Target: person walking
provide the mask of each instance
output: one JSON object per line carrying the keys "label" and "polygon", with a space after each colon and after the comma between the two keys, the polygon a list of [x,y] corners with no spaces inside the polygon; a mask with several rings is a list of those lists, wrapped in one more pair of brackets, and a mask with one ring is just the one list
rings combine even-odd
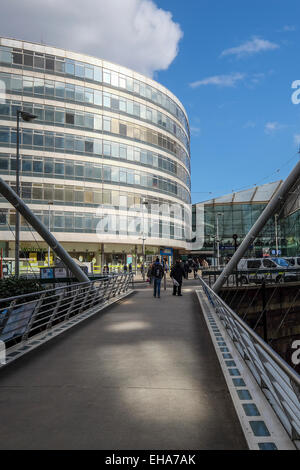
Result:
{"label": "person walking", "polygon": [[190,267],[188,262],[187,260],[184,264],[184,276],[187,280],[188,279],[188,275],[190,271]]}
{"label": "person walking", "polygon": [[167,286],[167,274],[169,270],[169,268],[168,263],[166,258],[164,258],[163,263],[164,277],[163,275],[164,283],[164,290],[166,290]]}
{"label": "person walking", "polygon": [[153,265],[151,272],[151,276],[153,277],[154,281],[154,288],[153,295],[155,298],[157,293],[157,297],[160,298],[160,293],[161,281],[164,275],[164,271],[163,267],[160,263],[159,258],[156,258],[156,260],[154,264]]}
{"label": "person walking", "polygon": [[181,264],[179,259],[177,259],[175,264],[172,267],[170,275],[173,281],[173,295],[179,294],[178,295],[178,296],[182,296],[181,291],[182,283],[182,279],[186,277],[185,275],[185,271]]}
{"label": "person walking", "polygon": [[193,265],[194,279],[198,278],[197,277],[197,273],[199,268],[199,264],[197,259],[196,258],[193,262]]}
{"label": "person walking", "polygon": [[152,283],[152,270],[153,264],[152,262],[149,266],[147,273],[147,279],[149,279],[150,286]]}

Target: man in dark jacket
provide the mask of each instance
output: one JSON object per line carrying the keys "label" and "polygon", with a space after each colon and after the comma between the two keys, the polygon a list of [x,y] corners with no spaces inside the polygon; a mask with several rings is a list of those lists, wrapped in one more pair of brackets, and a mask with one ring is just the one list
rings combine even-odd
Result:
{"label": "man in dark jacket", "polygon": [[157,297],[160,298],[160,293],[161,279],[162,279],[164,275],[164,271],[163,267],[160,263],[159,259],[158,257],[152,267],[151,274],[152,277],[154,281],[154,292],[153,294],[155,298],[157,293]]}
{"label": "man in dark jacket", "polygon": [[181,292],[182,280],[185,276],[185,271],[181,264],[180,260],[178,258],[172,268],[170,275],[173,280],[173,296],[174,294],[175,296],[178,291],[178,296],[182,296]]}

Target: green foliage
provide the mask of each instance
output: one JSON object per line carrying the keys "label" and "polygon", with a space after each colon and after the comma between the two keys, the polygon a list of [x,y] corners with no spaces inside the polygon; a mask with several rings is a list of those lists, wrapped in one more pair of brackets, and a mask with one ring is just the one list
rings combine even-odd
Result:
{"label": "green foliage", "polygon": [[11,276],[4,279],[0,280],[0,298],[5,298],[17,296],[35,292],[44,290],[39,281],[35,279],[27,279],[21,278],[17,279],[15,276]]}

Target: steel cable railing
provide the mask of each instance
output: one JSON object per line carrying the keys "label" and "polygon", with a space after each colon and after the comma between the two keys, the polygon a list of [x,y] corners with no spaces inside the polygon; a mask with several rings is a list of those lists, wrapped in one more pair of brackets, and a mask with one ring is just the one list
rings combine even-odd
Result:
{"label": "steel cable railing", "polygon": [[128,290],[133,281],[133,277],[132,273],[124,273],[119,275],[110,275],[98,280],[75,284],[4,299],[0,299],[0,341],[4,341],[7,351],[18,343],[24,343],[30,338],[40,333],[49,332],[54,326],[93,308],[102,306],[113,298],[117,298]]}
{"label": "steel cable railing", "polygon": [[247,365],[262,391],[297,448],[300,449],[300,376],[266,343],[206,284],[204,280],[199,277],[200,282],[208,299],[233,342],[242,359]]}

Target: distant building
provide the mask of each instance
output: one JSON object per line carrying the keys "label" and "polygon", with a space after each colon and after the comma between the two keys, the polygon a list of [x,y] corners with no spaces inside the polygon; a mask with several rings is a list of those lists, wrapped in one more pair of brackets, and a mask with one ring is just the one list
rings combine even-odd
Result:
{"label": "distant building", "polygon": [[[204,243],[201,249],[196,253],[211,258],[216,258],[216,241],[217,231],[219,235],[220,260],[223,262],[233,255],[235,248],[233,235],[237,235],[237,244],[239,244],[256,221],[270,200],[282,185],[282,180],[249,189],[232,193],[193,205],[193,230],[196,230],[196,212],[197,206],[204,206]],[[277,242],[281,255],[292,256],[300,255],[300,187],[300,182],[298,182],[285,203],[284,208],[277,216],[273,216],[267,223],[246,254],[246,256],[262,256],[266,254],[275,254],[276,246],[276,232],[275,227],[277,223]]]}

